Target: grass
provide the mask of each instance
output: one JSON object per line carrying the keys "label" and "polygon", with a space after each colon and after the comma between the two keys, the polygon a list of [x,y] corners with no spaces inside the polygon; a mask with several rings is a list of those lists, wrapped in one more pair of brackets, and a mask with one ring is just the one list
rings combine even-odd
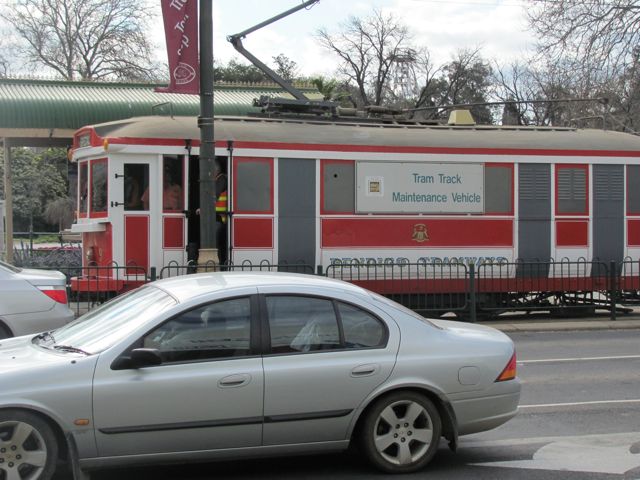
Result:
{"label": "grass", "polygon": [[[60,244],[60,239],[59,234],[53,233],[49,234],[33,234],[33,244],[51,243],[55,243]],[[20,242],[27,243],[29,242],[29,238],[28,234],[18,236],[14,236],[14,245],[19,245]]]}

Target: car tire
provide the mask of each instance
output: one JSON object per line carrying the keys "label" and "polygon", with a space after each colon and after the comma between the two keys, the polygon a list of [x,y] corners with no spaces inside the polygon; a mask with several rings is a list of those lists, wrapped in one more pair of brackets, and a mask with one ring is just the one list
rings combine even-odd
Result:
{"label": "car tire", "polygon": [[4,478],[27,478],[37,480],[50,480],[55,472],[58,454],[58,447],[55,435],[51,427],[46,421],[31,413],[17,410],[0,411],[0,458],[0,479],[4,473]]}
{"label": "car tire", "polygon": [[430,400],[423,395],[410,391],[390,393],[378,400],[367,413],[362,426],[360,441],[363,452],[372,465],[386,473],[407,473],[416,471],[427,465],[437,450],[442,428],[438,410]]}
{"label": "car tire", "polygon": [[0,324],[0,340],[6,339],[11,337],[11,333],[9,331],[4,325]]}

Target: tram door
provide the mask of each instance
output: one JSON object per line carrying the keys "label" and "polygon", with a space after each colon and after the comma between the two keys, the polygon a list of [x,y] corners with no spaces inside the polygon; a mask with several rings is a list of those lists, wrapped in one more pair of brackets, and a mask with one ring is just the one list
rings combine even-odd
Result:
{"label": "tram door", "polygon": [[316,265],[316,197],[313,193],[316,188],[316,164],[315,160],[299,159],[279,159],[278,168],[278,218],[278,263],[285,264],[299,264],[312,266]]}
{"label": "tram door", "polygon": [[[191,155],[188,161],[188,191],[186,208],[188,223],[187,229],[186,264],[193,264],[197,263],[200,245],[200,218],[199,214],[200,200],[200,179],[199,156]],[[231,228],[229,218],[222,224],[220,215],[216,215],[216,243],[220,258],[223,263],[230,259],[230,242]],[[222,179],[215,181],[216,190],[222,189],[226,192],[230,199],[231,187],[230,188],[228,157],[224,156],[215,156],[215,162],[221,173]],[[215,193],[220,194],[221,190]],[[215,204],[213,198],[211,202]]]}
{"label": "tram door", "polygon": [[[113,165],[117,180],[122,180],[119,186],[116,181],[116,191],[120,188],[122,201],[115,210],[112,220],[113,230],[114,259],[119,264],[127,267],[126,273],[130,276],[140,275],[143,268],[148,274],[150,267],[156,267],[159,275],[162,268],[172,262],[182,266],[185,262],[185,248],[186,222],[184,214],[185,192],[185,163],[182,155],[166,155],[161,157],[155,156],[132,159],[114,160]],[[113,198],[117,199],[120,195],[115,194]],[[123,215],[117,215],[120,210]]]}

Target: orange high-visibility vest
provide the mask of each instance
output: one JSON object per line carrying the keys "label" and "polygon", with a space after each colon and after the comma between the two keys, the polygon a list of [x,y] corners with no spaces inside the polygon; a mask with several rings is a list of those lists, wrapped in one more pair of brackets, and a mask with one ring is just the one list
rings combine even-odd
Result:
{"label": "orange high-visibility vest", "polygon": [[227,192],[225,191],[220,193],[215,203],[215,210],[217,215],[220,215],[222,223],[225,223],[227,218],[226,212],[228,211],[227,206]]}

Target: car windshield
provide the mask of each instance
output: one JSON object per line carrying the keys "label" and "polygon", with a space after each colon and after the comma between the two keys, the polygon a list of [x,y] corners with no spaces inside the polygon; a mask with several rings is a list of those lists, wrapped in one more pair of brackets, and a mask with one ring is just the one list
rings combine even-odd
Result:
{"label": "car windshield", "polygon": [[96,309],[82,316],[73,322],[47,335],[40,335],[34,338],[34,343],[49,348],[54,348],[60,351],[71,351],[93,354],[100,353],[128,336],[139,327],[176,304],[176,300],[163,290],[150,286],[145,286],[115,298]]}
{"label": "car windshield", "polygon": [[18,273],[22,270],[18,268],[17,268],[10,264],[0,261],[0,269],[5,269],[12,272],[17,273]]}

